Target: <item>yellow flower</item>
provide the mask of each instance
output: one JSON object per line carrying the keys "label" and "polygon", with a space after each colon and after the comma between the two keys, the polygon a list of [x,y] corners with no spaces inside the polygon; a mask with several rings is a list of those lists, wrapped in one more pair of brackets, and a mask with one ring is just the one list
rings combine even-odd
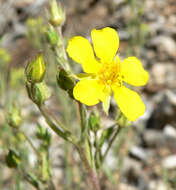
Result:
{"label": "yellow flower", "polygon": [[[91,45],[88,40],[80,36],[76,36],[71,39],[68,44],[67,52],[72,59],[76,62],[81,64],[84,72],[85,72],[85,77],[81,77],[80,81],[76,84],[73,90],[74,98],[87,105],[90,106],[94,105],[102,101],[104,110],[108,110],[111,95],[114,94],[114,98],[118,105],[121,111],[130,121],[134,121],[140,116],[144,114],[145,110],[145,106],[139,95],[135,92],[131,90],[124,86],[123,82],[136,86],[143,86],[148,82],[149,76],[148,72],[144,70],[141,62],[135,57],[130,57],[126,58],[122,63],[119,58],[116,54],[119,46],[119,38],[117,33],[113,28],[107,27],[100,30],[92,29],[91,35],[93,46],[93,50]],[[94,56],[94,51],[96,56]],[[81,76],[84,76],[82,73]]]}

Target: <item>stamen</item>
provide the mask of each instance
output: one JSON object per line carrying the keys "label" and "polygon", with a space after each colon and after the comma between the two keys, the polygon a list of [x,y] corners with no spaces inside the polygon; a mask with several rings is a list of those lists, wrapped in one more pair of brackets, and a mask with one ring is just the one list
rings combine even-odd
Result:
{"label": "stamen", "polygon": [[121,76],[120,72],[119,63],[115,62],[113,62],[109,64],[107,63],[103,63],[102,65],[102,69],[100,70],[98,74],[99,82],[103,84],[106,84],[110,85],[114,83],[119,83],[119,86],[123,85],[122,84],[122,80],[123,76]]}

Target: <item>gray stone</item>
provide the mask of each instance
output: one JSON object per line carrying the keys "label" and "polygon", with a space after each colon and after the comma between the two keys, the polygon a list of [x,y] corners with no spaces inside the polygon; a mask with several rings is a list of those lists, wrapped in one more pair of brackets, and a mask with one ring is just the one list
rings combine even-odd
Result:
{"label": "gray stone", "polygon": [[167,185],[166,187],[166,183],[165,185],[162,181],[158,180],[153,180],[149,181],[149,190],[168,190]]}
{"label": "gray stone", "polygon": [[161,36],[158,36],[152,39],[150,43],[152,44],[150,45],[156,46],[159,50],[159,51],[167,53],[169,56],[176,57],[176,44],[173,38],[169,37],[171,36],[159,35]]}
{"label": "gray stone", "polygon": [[176,154],[172,155],[171,155],[163,159],[162,164],[163,167],[167,169],[176,169]]}
{"label": "gray stone", "polygon": [[175,138],[176,140],[176,130],[172,125],[168,124],[164,127],[164,131],[163,131],[166,136],[171,138]]}
{"label": "gray stone", "polygon": [[138,146],[134,146],[130,149],[130,153],[137,158],[143,161],[146,161],[148,157],[147,152],[142,148]]}

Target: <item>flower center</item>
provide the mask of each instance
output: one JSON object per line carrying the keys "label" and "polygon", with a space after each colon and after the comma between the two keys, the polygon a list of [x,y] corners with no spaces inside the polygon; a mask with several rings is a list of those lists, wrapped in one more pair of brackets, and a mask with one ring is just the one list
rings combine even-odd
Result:
{"label": "flower center", "polygon": [[121,63],[113,62],[111,63],[102,63],[102,66],[99,72],[98,73],[98,78],[100,83],[104,84],[111,85],[115,83],[119,85],[117,86],[122,86],[122,81],[123,77],[120,73],[120,69],[119,64]]}

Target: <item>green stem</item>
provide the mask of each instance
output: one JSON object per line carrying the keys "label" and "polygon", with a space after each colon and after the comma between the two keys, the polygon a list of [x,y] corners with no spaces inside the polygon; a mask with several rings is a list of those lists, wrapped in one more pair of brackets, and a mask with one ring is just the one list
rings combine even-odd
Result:
{"label": "green stem", "polygon": [[103,163],[112,145],[120,131],[121,131],[122,127],[120,126],[119,125],[116,131],[111,139],[105,152],[103,156],[102,155],[101,163]]}
{"label": "green stem", "polygon": [[41,156],[40,152],[36,149],[32,142],[26,135],[22,130],[21,132],[25,138],[27,142],[28,142],[32,149],[35,153],[40,161],[41,161]]}
{"label": "green stem", "polygon": [[44,106],[38,106],[39,109],[41,113],[44,117],[47,123],[52,129],[52,130],[56,132],[56,134],[57,134],[67,141],[68,141],[75,145],[76,144],[76,140],[72,135],[70,131],[68,131],[64,126],[63,128],[63,124],[59,126],[56,125],[48,116],[45,111],[43,107]]}
{"label": "green stem", "polygon": [[94,190],[101,190],[100,187],[99,181],[96,173],[91,167],[88,160],[86,156],[85,150],[80,146],[76,146],[76,148],[79,154],[81,159],[83,162],[86,169],[86,171],[87,171],[91,181],[94,188]]}
{"label": "green stem", "polygon": [[14,128],[12,125],[13,131],[16,135],[16,133],[21,133],[29,144],[36,155],[40,161],[41,163],[41,154],[40,153],[35,147],[30,139],[31,138],[28,138],[24,132],[18,128]]}
{"label": "green stem", "polygon": [[54,50],[55,58],[56,56],[56,61],[58,65],[62,65],[60,66],[64,68],[65,67],[60,58],[60,56],[59,47],[57,46],[55,46],[53,52]]}
{"label": "green stem", "polygon": [[95,137],[95,150],[96,148],[95,155],[95,163],[96,169],[99,169],[100,165],[100,156],[101,154],[99,145],[97,136],[97,132],[94,133]]}
{"label": "green stem", "polygon": [[71,69],[68,63],[68,60],[64,45],[64,42],[62,34],[62,28],[60,25],[57,29],[61,42],[61,46],[64,60],[65,60],[65,62],[64,66],[65,66],[67,71],[70,71]]}
{"label": "green stem", "polygon": [[91,151],[90,144],[88,141],[88,125],[87,110],[85,105],[79,102],[78,104],[79,106],[79,114],[80,118],[81,132],[80,143],[83,147],[84,146],[86,153],[86,155],[90,164],[93,166],[92,161]]}
{"label": "green stem", "polygon": [[91,162],[91,158],[90,149],[88,141],[88,124],[87,111],[85,105],[84,105],[79,102],[78,101],[79,110],[80,122],[81,128],[81,132],[80,145],[76,146],[76,148],[80,156],[81,160],[82,160],[87,171],[91,181],[94,188],[94,190],[100,190],[100,188],[99,181],[97,176],[96,171],[94,171],[90,164]]}
{"label": "green stem", "polygon": [[88,130],[88,126],[87,111],[85,105],[83,105],[83,104],[79,102],[78,104],[79,106],[80,122],[81,128],[81,137],[80,141],[83,143],[87,140]]}
{"label": "green stem", "polygon": [[51,116],[58,125],[62,127],[62,130],[63,128],[66,132],[67,130],[67,128],[57,119],[49,109],[45,107],[45,112]]}
{"label": "green stem", "polygon": [[24,179],[25,180],[30,184],[36,189],[38,190],[42,190],[44,188],[41,188],[42,184],[36,179],[33,178],[30,174],[25,171],[25,169],[18,168],[18,171],[20,174]]}

